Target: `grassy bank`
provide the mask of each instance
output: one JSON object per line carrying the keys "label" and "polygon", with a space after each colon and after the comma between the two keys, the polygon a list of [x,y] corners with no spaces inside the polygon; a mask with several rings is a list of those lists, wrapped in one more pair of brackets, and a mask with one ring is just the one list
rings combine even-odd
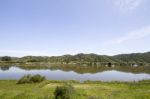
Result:
{"label": "grassy bank", "polygon": [[[76,90],[76,94],[74,95],[74,99],[150,99],[150,80],[146,80],[148,81],[132,82],[127,82],[129,83],[121,82],[95,82],[87,81],[83,83],[81,83],[74,81],[68,81],[68,82],[72,83],[72,84]],[[40,83],[34,84],[23,84],[17,85],[15,80],[0,80],[0,99],[54,99],[54,92],[56,87],[62,85],[67,81],[50,81],[48,80]]]}

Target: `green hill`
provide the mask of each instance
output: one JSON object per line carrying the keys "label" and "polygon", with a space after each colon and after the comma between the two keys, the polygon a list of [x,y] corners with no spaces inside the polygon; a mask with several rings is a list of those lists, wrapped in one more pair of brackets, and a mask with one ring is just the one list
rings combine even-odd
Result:
{"label": "green hill", "polygon": [[84,54],[82,53],[74,55],[70,55],[56,56],[50,56],[52,57],[44,56],[27,56],[19,58],[6,56],[2,57],[0,57],[0,62],[48,62],[52,63],[69,64],[86,63],[110,63],[108,62],[113,63],[150,63],[150,52],[145,52],[147,53],[139,53],[123,54],[112,56],[102,55],[92,54],[94,53],[88,54]]}

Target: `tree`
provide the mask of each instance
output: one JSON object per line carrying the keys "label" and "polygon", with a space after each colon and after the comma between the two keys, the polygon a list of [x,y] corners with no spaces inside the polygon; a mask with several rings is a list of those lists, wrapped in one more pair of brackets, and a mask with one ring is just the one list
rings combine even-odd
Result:
{"label": "tree", "polygon": [[11,61],[12,60],[11,57],[7,56],[5,56],[1,58],[1,61]]}

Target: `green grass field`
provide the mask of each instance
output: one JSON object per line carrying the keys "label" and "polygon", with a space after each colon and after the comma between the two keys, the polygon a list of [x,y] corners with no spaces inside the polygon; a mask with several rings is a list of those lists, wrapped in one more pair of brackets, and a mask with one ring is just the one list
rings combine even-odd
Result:
{"label": "green grass field", "polygon": [[141,81],[137,83],[138,82],[126,83],[128,82],[93,82],[89,81],[82,83],[81,83],[74,81],[51,81],[47,80],[40,83],[34,84],[21,84],[19,85],[15,83],[18,81],[12,80],[0,80],[0,99],[54,99],[54,93],[56,86],[58,86],[62,85],[66,82],[67,82],[71,83],[74,87],[76,91],[72,99],[150,99],[150,80]]}

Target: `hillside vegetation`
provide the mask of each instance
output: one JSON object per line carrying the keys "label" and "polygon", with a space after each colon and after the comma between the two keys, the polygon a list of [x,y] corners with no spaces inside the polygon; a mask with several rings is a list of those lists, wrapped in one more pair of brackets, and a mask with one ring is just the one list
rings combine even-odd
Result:
{"label": "hillside vegetation", "polygon": [[71,55],[55,56],[50,56],[52,57],[44,56],[27,56],[19,58],[15,57],[3,56],[5,57],[0,57],[0,62],[43,62],[58,63],[62,64],[63,63],[67,64],[82,63],[99,63],[97,62],[104,63],[109,63],[107,62],[116,63],[150,63],[150,52],[146,52],[148,53],[139,53],[127,54],[123,54],[112,56],[103,55],[91,54],[85,54],[81,53],[76,55]]}

